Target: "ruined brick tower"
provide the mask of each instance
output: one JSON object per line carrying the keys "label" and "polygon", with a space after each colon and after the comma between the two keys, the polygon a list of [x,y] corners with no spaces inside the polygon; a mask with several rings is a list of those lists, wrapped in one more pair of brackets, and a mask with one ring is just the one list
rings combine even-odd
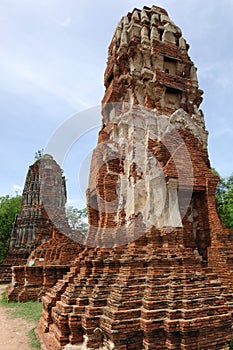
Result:
{"label": "ruined brick tower", "polygon": [[52,213],[58,213],[63,216],[65,212],[66,194],[65,180],[62,177],[62,172],[60,167],[50,155],[44,155],[41,160],[36,161],[33,165],[29,167],[22,196],[22,200],[20,214],[16,217],[11,238],[10,248],[26,249],[30,252],[39,245],[46,242],[51,237]]}
{"label": "ruined brick tower", "polygon": [[53,215],[65,216],[66,190],[64,179],[62,179],[62,174],[61,169],[57,163],[49,155],[45,155],[42,160],[39,160],[29,167],[22,196],[20,213],[16,216],[12,231],[9,251],[7,256],[0,267],[0,282],[11,282],[11,266],[25,265],[30,254],[36,247],[46,242],[52,237],[53,227]]}
{"label": "ruined brick tower", "polygon": [[217,213],[215,199],[216,178],[211,172],[207,150],[207,135],[202,111],[198,109],[202,99],[202,92],[198,87],[196,69],[188,54],[188,46],[180,30],[170,19],[166,11],[154,6],[141,10],[135,9],[120,21],[109,48],[109,57],[105,77],[106,92],[103,101],[103,123],[97,146],[93,154],[87,198],[89,217],[89,229],[86,241],[87,246],[77,257],[75,265],[65,277],[43,297],[43,315],[37,329],[40,338],[47,350],[73,349],[136,350],[173,349],[198,350],[227,349],[232,335],[232,247],[231,232],[222,226]]}
{"label": "ruined brick tower", "polygon": [[72,265],[77,255],[82,249],[79,244],[72,239],[74,234],[76,239],[83,237],[80,232],[72,230],[69,226],[65,208],[66,200],[66,183],[60,167],[50,155],[45,155],[29,167],[22,196],[20,212],[16,217],[13,227],[10,245],[7,257],[0,266],[0,283],[11,283],[6,290],[8,301],[16,300],[21,301],[36,300],[42,296],[60,278],[67,272]]}

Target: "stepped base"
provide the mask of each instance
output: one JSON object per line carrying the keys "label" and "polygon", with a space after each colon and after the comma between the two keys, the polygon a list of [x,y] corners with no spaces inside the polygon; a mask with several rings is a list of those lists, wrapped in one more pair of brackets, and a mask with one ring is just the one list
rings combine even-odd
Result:
{"label": "stepped base", "polygon": [[[63,289],[60,282],[48,293],[42,299],[44,307],[43,315],[37,328],[37,333],[46,350],[83,350],[87,349],[118,350],[157,350],[162,349],[181,350],[218,350],[227,349],[232,336],[232,309],[224,295],[225,286],[211,268],[203,267],[200,257],[191,249],[173,244],[165,247],[159,246],[155,236],[152,243],[152,237],[143,238],[124,248],[111,250],[89,249],[89,252],[81,253],[78,259],[78,263],[72,274],[68,274],[63,282]],[[177,229],[174,235],[176,239],[182,235],[182,229]],[[162,238],[167,242],[166,237]],[[172,237],[171,242],[175,243]]]}

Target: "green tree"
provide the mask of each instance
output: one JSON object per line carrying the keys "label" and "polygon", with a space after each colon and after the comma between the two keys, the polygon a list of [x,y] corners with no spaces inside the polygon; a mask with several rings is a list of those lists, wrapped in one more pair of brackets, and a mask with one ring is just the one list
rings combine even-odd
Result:
{"label": "green tree", "polygon": [[66,210],[66,216],[67,216],[70,227],[75,230],[75,229],[80,231],[83,235],[86,235],[88,227],[87,216],[87,210],[86,208],[82,209],[78,209],[72,206],[69,206]]}
{"label": "green tree", "polygon": [[219,213],[222,220],[227,227],[232,228],[233,228],[233,173],[232,175],[226,178],[219,176],[219,181],[216,192],[216,197],[218,208]]}
{"label": "green tree", "polygon": [[16,214],[19,213],[20,210],[21,196],[17,194],[16,196],[11,196],[7,195],[2,197],[0,197],[0,264],[2,261],[6,256],[8,251],[10,240],[12,230],[12,226],[14,222]]}

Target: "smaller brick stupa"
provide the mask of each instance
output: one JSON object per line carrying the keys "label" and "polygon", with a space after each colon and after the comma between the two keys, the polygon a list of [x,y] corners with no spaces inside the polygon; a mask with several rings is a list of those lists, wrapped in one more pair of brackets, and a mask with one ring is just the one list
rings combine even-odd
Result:
{"label": "smaller brick stupa", "polygon": [[[60,279],[67,270],[80,248],[80,246],[68,237],[73,233],[68,224],[65,211],[66,197],[66,191],[65,178],[63,177],[61,168],[50,155],[45,155],[29,167],[22,196],[20,213],[16,216],[12,232],[9,250],[6,258],[0,267],[0,283],[9,283],[13,276],[13,281],[7,291],[8,299],[12,300],[16,299],[20,301],[25,300],[37,299],[38,295],[33,286],[35,286],[37,291],[45,285],[51,287],[59,277]],[[53,266],[50,270],[50,281],[43,282],[43,266]],[[22,290],[26,288],[28,292],[23,296]],[[78,235],[80,232],[74,232]],[[30,286],[31,292],[28,291]],[[55,265],[60,267],[55,268]]]}
{"label": "smaller brick stupa", "polygon": [[[20,212],[16,217],[13,227],[8,255],[1,265],[1,282],[10,282],[11,278],[11,266],[25,265],[30,254],[36,247],[45,242],[51,237],[52,227],[51,221],[46,212],[40,197],[40,189],[41,185],[40,180],[40,174],[41,160],[39,160],[29,167],[22,196]],[[65,196],[66,196],[65,187],[61,180],[61,169],[50,156],[44,156],[42,160],[49,164],[45,180],[46,188],[44,192],[45,194],[47,191],[48,198],[54,198],[54,202],[58,200],[60,210],[63,210],[66,201]],[[57,181],[59,176],[59,182]]]}

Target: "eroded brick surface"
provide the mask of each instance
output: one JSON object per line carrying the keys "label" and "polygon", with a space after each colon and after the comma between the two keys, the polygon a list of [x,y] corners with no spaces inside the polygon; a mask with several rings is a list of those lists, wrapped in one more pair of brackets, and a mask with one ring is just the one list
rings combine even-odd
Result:
{"label": "eroded brick surface", "polygon": [[202,112],[199,107],[203,97],[198,85],[196,69],[188,54],[188,46],[179,28],[170,20],[166,11],[154,6],[150,8],[144,7],[142,11],[136,9],[120,21],[109,48],[109,55],[105,78],[106,92],[103,101],[103,125],[99,135],[98,144],[93,154],[87,198],[89,217],[89,229],[86,242],[89,246],[77,255],[75,264],[65,277],[43,296],[43,315],[36,330],[46,350],[70,349],[137,350],[167,349],[186,350],[227,349],[232,335],[232,232],[224,228],[218,217],[215,198],[217,179],[211,172],[207,150],[207,133]]}

